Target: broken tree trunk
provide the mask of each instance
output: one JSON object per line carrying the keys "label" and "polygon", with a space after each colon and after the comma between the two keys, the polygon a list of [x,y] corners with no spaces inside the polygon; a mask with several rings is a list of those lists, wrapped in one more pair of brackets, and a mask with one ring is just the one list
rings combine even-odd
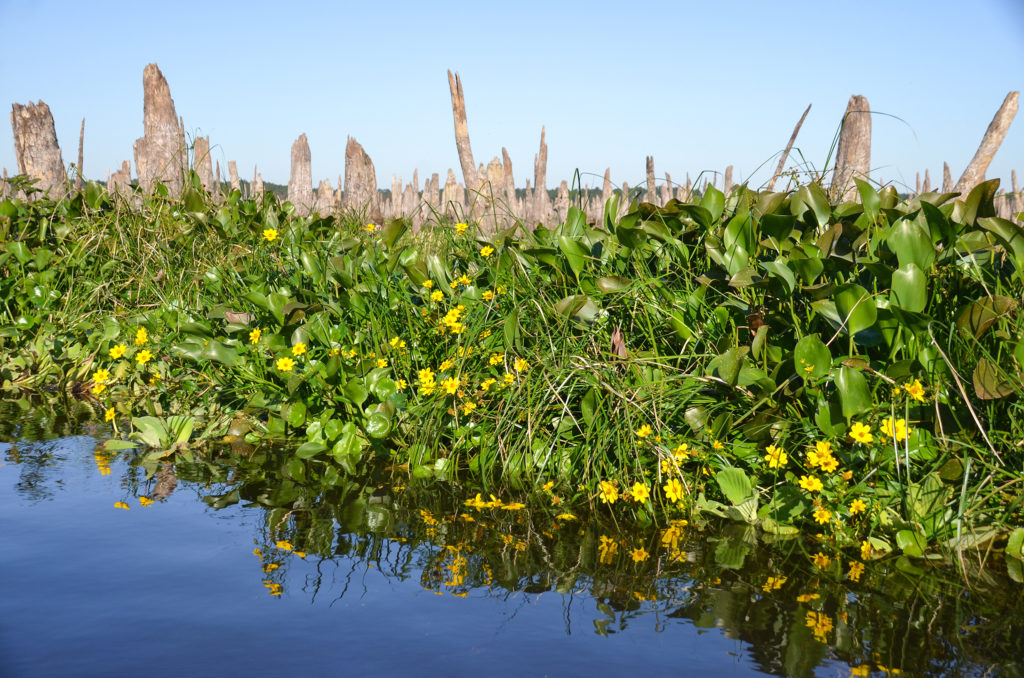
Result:
{"label": "broken tree trunk", "polygon": [[330,216],[334,211],[334,192],[329,179],[323,179],[317,188],[313,211],[322,216]]}
{"label": "broken tree trunk", "polygon": [[953,192],[953,185],[951,177],[950,169],[948,163],[944,162],[943,175],[942,192],[944,193]]}
{"label": "broken tree trunk", "polygon": [[1006,97],[990,123],[974,156],[952,190],[966,193],[979,183],[984,181],[985,173],[988,167],[1002,142],[1018,110],[1019,91],[1011,91]]}
{"label": "broken tree trunk", "polygon": [[241,191],[240,181],[236,162],[232,160],[228,162],[230,186],[230,191]]}
{"label": "broken tree trunk", "polygon": [[108,179],[107,188],[108,193],[114,196],[127,196],[131,191],[131,166],[128,160],[122,162],[121,169],[111,173]]}
{"label": "broken tree trunk", "polygon": [[546,186],[547,145],[545,139],[545,129],[542,125],[539,153],[535,157],[534,196],[528,227],[532,231],[538,223],[547,223],[550,219],[551,205]]}
{"label": "broken tree trunk", "polygon": [[293,204],[300,215],[308,215],[313,208],[313,195],[311,171],[311,155],[306,135],[302,133],[296,140],[291,149],[291,168],[288,186],[287,199]]}
{"label": "broken tree trunk", "polygon": [[852,95],[843,118],[831,188],[834,197],[843,201],[854,200],[858,193],[853,178],[868,180],[870,171],[871,121],[869,102],[863,95]]}
{"label": "broken tree trunk", "polygon": [[479,180],[470,144],[464,95],[460,77],[457,72],[454,76],[450,70],[448,73],[454,118],[454,124],[457,148],[466,187],[471,191],[476,190],[479,184]]}
{"label": "broken tree trunk", "polygon": [[84,179],[83,178],[84,150],[84,140],[85,118],[83,118],[81,125],[78,152],[78,157],[76,167],[75,191],[77,192],[81,191]]}
{"label": "broken tree trunk", "polygon": [[56,135],[54,123],[50,109],[42,100],[34,104],[30,102],[27,106],[15,103],[12,107],[11,121],[15,144],[16,157],[19,173],[27,175],[37,180],[36,187],[43,193],[50,193],[56,197],[64,194],[67,177]]}
{"label": "broken tree trunk", "polygon": [[378,221],[380,210],[375,169],[372,161],[361,145],[353,137],[348,137],[346,146],[345,159],[344,207],[366,217],[372,221]]}
{"label": "broken tree trunk", "polygon": [[646,188],[645,201],[653,204],[657,204],[656,182],[655,178],[654,161],[653,156],[646,156]]}
{"label": "broken tree trunk", "polygon": [[136,169],[140,186],[144,192],[151,193],[157,181],[166,186],[171,196],[180,194],[187,156],[183,127],[176,113],[167,82],[156,64],[152,63],[145,67],[143,75],[144,97],[144,135],[135,141],[134,150]]}
{"label": "broken tree trunk", "polygon": [[734,166],[730,165],[726,168],[724,176],[723,193],[728,195],[733,185],[733,167]]}
{"label": "broken tree trunk", "polygon": [[801,127],[811,108],[810,103],[796,125],[781,157],[778,165],[768,185],[767,190],[772,191],[776,181],[781,174],[784,168],[790,152],[794,144]]}
{"label": "broken tree trunk", "polygon": [[250,188],[250,198],[259,199],[263,197],[265,189],[263,181],[260,173],[256,167],[254,167],[254,179]]}
{"label": "broken tree trunk", "polygon": [[208,192],[212,192],[213,188],[213,172],[210,153],[210,141],[208,136],[206,137],[196,137],[193,146],[193,168],[199,178],[202,188]]}
{"label": "broken tree trunk", "polygon": [[927,193],[931,191],[931,187],[929,170],[926,167],[924,179],[922,186],[922,192]]}

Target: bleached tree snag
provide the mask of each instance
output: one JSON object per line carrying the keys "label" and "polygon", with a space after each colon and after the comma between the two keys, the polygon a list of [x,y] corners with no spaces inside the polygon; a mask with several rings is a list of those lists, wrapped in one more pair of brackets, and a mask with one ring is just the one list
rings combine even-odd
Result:
{"label": "bleached tree snag", "polygon": [[121,169],[111,173],[108,179],[107,188],[108,193],[114,196],[127,196],[131,191],[131,166],[128,160],[122,162]]}
{"label": "bleached tree snag", "polygon": [[463,218],[465,209],[464,196],[463,190],[457,185],[455,176],[453,170],[449,168],[442,196],[442,212],[450,218]]}
{"label": "bleached tree snag", "polygon": [[219,164],[219,159],[216,162],[216,169],[214,179],[214,195],[220,195],[221,177],[222,179],[221,170]]}
{"label": "bleached tree snag", "polygon": [[569,191],[567,181],[563,180],[560,184],[557,192],[554,204],[554,212],[556,223],[562,224],[566,219],[569,206]]}
{"label": "bleached tree snag", "polygon": [[458,153],[466,187],[471,191],[476,189],[479,183],[476,166],[473,159],[469,136],[464,95],[460,77],[457,72],[454,76],[449,69],[448,73],[453,109],[455,134]]}
{"label": "bleached tree snag", "polygon": [[314,205],[311,172],[311,155],[306,135],[302,133],[296,140],[291,149],[291,166],[287,197],[301,215],[308,215]]}
{"label": "bleached tree snag", "polygon": [[610,176],[610,168],[607,168],[603,178],[602,195],[602,205],[607,203],[607,201],[611,199],[614,191]]}
{"label": "bleached tree snag", "polygon": [[531,230],[539,223],[545,223],[549,221],[551,209],[550,199],[548,195],[546,183],[547,147],[545,139],[545,127],[542,125],[539,152],[535,157],[534,192],[528,225]]}
{"label": "bleached tree snag", "polygon": [[361,145],[353,137],[348,137],[346,146],[345,159],[344,205],[346,209],[361,213],[365,212],[369,214],[379,212],[377,187],[375,170],[372,161]]}
{"label": "bleached tree snag", "polygon": [[237,165],[235,161],[229,161],[228,164],[230,187],[231,191],[241,191],[241,186],[239,176],[237,169]]}
{"label": "bleached tree snag", "polygon": [[140,186],[145,193],[151,193],[155,184],[159,182],[166,186],[171,196],[180,194],[183,176],[187,161],[187,152],[182,124],[176,113],[167,82],[156,64],[152,63],[145,67],[143,75],[144,99],[144,135],[135,141],[134,150],[136,169]]}
{"label": "bleached tree snag", "polygon": [[781,174],[784,168],[790,152],[794,144],[801,127],[805,120],[811,108],[810,103],[796,125],[790,138],[785,148],[774,173],[768,185],[767,190],[772,192],[776,181]]}
{"label": "bleached tree snag", "polygon": [[843,201],[855,200],[858,192],[853,178],[868,180],[870,171],[871,119],[869,103],[863,95],[854,95],[850,97],[842,123],[839,139],[836,162],[832,179],[831,189],[834,196]]}
{"label": "bleached tree snag", "polygon": [[723,191],[727,196],[731,190],[733,186],[733,165],[728,165],[725,171],[724,178]]}
{"label": "bleached tree snag", "polygon": [[984,181],[985,173],[988,167],[1001,144],[1018,110],[1019,91],[1010,91],[990,123],[974,156],[952,190],[966,193],[979,183]]}
{"label": "bleached tree snag", "polygon": [[440,205],[440,196],[439,177],[438,173],[432,173],[431,177],[428,182],[424,192],[424,199],[427,204],[436,210]]}
{"label": "bleached tree snag", "polygon": [[620,218],[626,214],[629,208],[630,200],[630,188],[628,182],[623,182],[621,189],[621,198],[618,213],[615,218]]}
{"label": "bleached tree snag", "polygon": [[922,192],[927,193],[931,191],[930,176],[929,171],[930,170],[926,169],[924,179],[922,186]]}
{"label": "bleached tree snag", "polygon": [[667,171],[665,174],[665,182],[661,190],[661,202],[662,206],[666,205],[670,200],[674,198],[674,194],[673,183],[670,175]]}
{"label": "bleached tree snag", "polygon": [[657,203],[657,199],[655,179],[654,162],[653,156],[646,156],[646,190],[645,201],[651,203]]}
{"label": "bleached tree snag", "polygon": [[199,178],[201,185],[205,191],[210,192],[213,188],[213,173],[210,152],[210,144],[209,137],[196,137],[193,146],[193,168]]}
{"label": "bleached tree snag", "polygon": [[693,196],[693,185],[689,174],[688,172],[686,176],[685,193],[685,201],[691,200]]}
{"label": "bleached tree snag", "polygon": [[48,106],[41,100],[34,104],[30,102],[26,107],[15,102],[12,107],[11,121],[14,138],[18,172],[37,180],[36,187],[45,194],[49,193],[55,197],[62,196],[66,190],[66,173],[57,139],[52,115]]}
{"label": "bleached tree snag", "polygon": [[506,200],[511,208],[515,209],[516,198],[512,162],[506,148],[502,146],[502,159],[503,189]]}
{"label": "bleached tree snag", "polygon": [[75,192],[81,191],[83,183],[84,146],[84,140],[85,118],[83,118],[81,125],[78,152],[78,158],[76,168]]}
{"label": "bleached tree snag", "polygon": [[1011,170],[1011,178],[1012,190],[1014,195],[1013,204],[1013,210],[1014,214],[1024,211],[1024,198],[1021,194],[1018,185],[1016,170]]}
{"label": "bleached tree snag", "polygon": [[951,177],[950,169],[948,163],[944,162],[943,177],[942,192],[944,193],[953,192],[953,185]]}
{"label": "bleached tree snag", "polygon": [[265,188],[261,175],[257,168],[254,165],[254,179],[250,188],[250,198],[259,199],[264,196]]}
{"label": "bleached tree snag", "polygon": [[920,172],[916,172],[915,195],[920,195],[922,186],[921,181]]}
{"label": "bleached tree snag", "polygon": [[321,216],[331,216],[334,212],[334,192],[331,184],[328,179],[323,179],[317,188],[313,211]]}

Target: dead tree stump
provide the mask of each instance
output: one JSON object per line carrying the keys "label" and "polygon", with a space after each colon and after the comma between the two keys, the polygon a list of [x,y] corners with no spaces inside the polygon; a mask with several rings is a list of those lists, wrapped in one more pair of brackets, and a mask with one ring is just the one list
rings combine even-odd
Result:
{"label": "dead tree stump", "polygon": [[18,172],[37,180],[36,187],[44,193],[48,193],[55,197],[62,197],[66,192],[67,177],[56,135],[52,114],[48,106],[41,101],[24,106],[15,102],[12,107],[11,120],[14,137]]}

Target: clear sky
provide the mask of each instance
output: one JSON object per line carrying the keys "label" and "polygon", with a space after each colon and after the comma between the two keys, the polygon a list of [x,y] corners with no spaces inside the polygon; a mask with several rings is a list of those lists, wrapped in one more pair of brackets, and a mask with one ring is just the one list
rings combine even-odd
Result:
{"label": "clear sky", "polygon": [[[941,182],[942,162],[949,162],[955,181],[971,158],[991,118],[1009,91],[1024,89],[1024,0],[797,2],[735,0],[730,2],[357,2],[75,2],[0,0],[0,103],[44,100],[52,109],[65,164],[75,161],[80,120],[86,118],[84,175],[102,179],[132,155],[132,143],[143,131],[142,71],[147,63],[158,62],[189,135],[209,135],[225,175],[228,160],[236,160],[243,179],[258,165],[265,180],[287,183],[291,143],[304,131],[310,140],[314,183],[343,174],[346,136],[355,136],[373,159],[381,187],[390,187],[393,172],[408,182],[418,167],[421,185],[429,174],[453,168],[461,182],[446,70],[462,74],[475,161],[485,163],[508,148],[519,187],[532,176],[542,126],[546,126],[549,149],[548,183],[552,188],[579,168],[587,184],[598,184],[606,167],[617,184],[643,182],[646,155],[654,155],[658,177],[669,171],[675,181],[734,164],[734,180],[766,181],[799,116],[809,103],[814,105],[796,143],[804,159],[815,167],[823,167],[850,94],[864,94],[873,111],[872,176],[912,188],[916,171],[930,169],[933,184]],[[1008,188],[1011,167],[1024,177],[1024,111],[1017,118],[987,174]],[[0,166],[17,171],[9,124],[0,144]]]}

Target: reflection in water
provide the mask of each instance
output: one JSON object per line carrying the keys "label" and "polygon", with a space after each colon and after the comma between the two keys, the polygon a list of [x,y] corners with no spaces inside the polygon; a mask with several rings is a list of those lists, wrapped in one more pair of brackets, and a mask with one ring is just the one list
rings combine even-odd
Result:
{"label": "reflection in water", "polygon": [[370,573],[392,582],[417,582],[422,590],[454,598],[487,597],[505,603],[507,613],[543,594],[561,597],[566,634],[670,633],[678,624],[716,631],[744,642],[761,672],[809,676],[822,666],[843,662],[851,675],[913,674],[960,675],[982,673],[994,664],[1001,675],[1021,675],[1018,659],[1024,628],[1022,587],[1009,579],[1001,558],[968,556],[962,574],[943,563],[894,557],[872,560],[866,552],[825,553],[799,539],[770,539],[755,528],[733,524],[694,527],[681,520],[660,526],[619,525],[566,510],[548,485],[535,491],[483,496],[440,483],[414,481],[398,469],[381,469],[361,478],[342,477],[313,461],[299,462],[286,452],[227,444],[198,459],[148,460],[140,451],[110,452],[91,446],[78,456],[66,440],[60,445],[19,443],[5,451],[6,462],[20,467],[19,491],[32,500],[51,495],[60,487],[60,465],[87,460],[97,476],[120,475],[124,508],[157,510],[168,496],[192,495],[216,511],[230,507],[243,516],[259,515],[252,550],[253,583],[273,598],[301,596],[326,605],[363,592]]}

